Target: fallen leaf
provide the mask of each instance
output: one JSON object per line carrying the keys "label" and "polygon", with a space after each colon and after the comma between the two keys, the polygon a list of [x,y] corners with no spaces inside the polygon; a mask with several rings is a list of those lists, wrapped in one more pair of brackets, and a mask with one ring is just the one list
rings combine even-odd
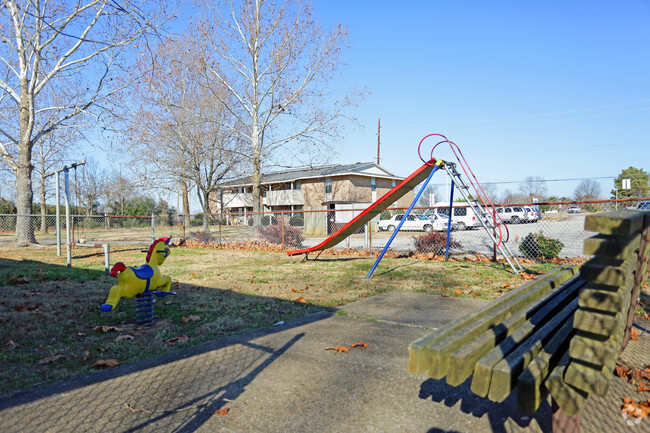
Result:
{"label": "fallen leaf", "polygon": [[102,368],[106,367],[113,368],[121,364],[115,359],[100,359],[95,362],[92,366],[94,368]]}
{"label": "fallen leaf", "polygon": [[450,297],[450,295],[446,293],[444,293],[440,296],[445,297]]}
{"label": "fallen leaf", "polygon": [[185,343],[189,341],[189,337],[185,335],[181,335],[181,336],[171,338],[163,341],[164,342],[170,345],[175,345]]}
{"label": "fallen leaf", "polygon": [[644,401],[636,402],[626,397],[622,397],[623,403],[621,411],[627,413],[628,417],[633,418],[639,418],[648,417],[650,414],[650,399]]}
{"label": "fallen leaf", "polygon": [[84,357],[82,359],[83,361],[87,361],[90,357],[90,351],[86,350],[84,353]]}
{"label": "fallen leaf", "polygon": [[76,336],[77,335],[79,337],[85,337],[87,334],[83,332],[77,332]]}
{"label": "fallen leaf", "polygon": [[124,330],[123,328],[114,326],[104,325],[100,325],[102,326],[96,326],[92,329],[96,332],[102,332],[104,333],[113,331],[118,332],[123,332]]}
{"label": "fallen leaf", "polygon": [[510,284],[508,283],[506,283],[502,285],[501,288],[506,288],[510,287]]}
{"label": "fallen leaf", "polygon": [[198,321],[202,318],[198,315],[190,315],[183,317],[181,320],[182,323],[186,323]]}
{"label": "fallen leaf", "polygon": [[631,340],[638,341],[639,341],[639,333],[637,329],[633,328],[631,330],[630,336]]}
{"label": "fallen leaf", "polygon": [[127,335],[122,335],[118,336],[115,340],[117,342],[131,340],[135,339],[134,338],[134,336],[126,334]]}
{"label": "fallen leaf", "polygon": [[456,289],[455,292],[457,294],[461,294],[463,293],[462,290],[458,289]]}
{"label": "fallen leaf", "polygon": [[16,284],[16,285],[29,283],[28,282],[30,281],[28,279],[21,275],[16,276],[10,275],[7,278],[8,283],[12,284],[12,285]]}
{"label": "fallen leaf", "polygon": [[229,408],[222,408],[224,409],[217,410],[216,409],[215,414],[222,415],[222,416],[226,416],[228,414],[229,410]]}
{"label": "fallen leaf", "polygon": [[357,343],[356,343],[351,346],[352,348],[356,347],[367,348],[370,346],[368,344],[362,341]]}
{"label": "fallen leaf", "polygon": [[300,297],[296,299],[295,302],[304,303],[306,303],[307,302],[305,298],[304,297]]}
{"label": "fallen leaf", "polygon": [[340,353],[347,352],[351,351],[350,350],[347,346],[340,345],[336,345],[338,346],[328,348],[324,350],[334,350]]}

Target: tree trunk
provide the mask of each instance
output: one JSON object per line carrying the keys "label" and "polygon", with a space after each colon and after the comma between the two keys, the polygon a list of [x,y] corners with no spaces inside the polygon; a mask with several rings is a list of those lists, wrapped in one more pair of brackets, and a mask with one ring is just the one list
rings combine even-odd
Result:
{"label": "tree trunk", "polygon": [[36,242],[34,234],[34,227],[32,223],[32,205],[33,201],[32,178],[32,153],[33,143],[31,139],[33,124],[30,120],[30,105],[27,98],[27,82],[25,81],[21,86],[21,108],[19,117],[20,125],[20,136],[18,160],[15,185],[16,187],[16,206],[17,210],[16,233],[16,246],[27,246]]}
{"label": "tree trunk", "polygon": [[262,216],[261,214],[262,210],[262,201],[261,178],[261,162],[259,157],[253,158],[253,166],[251,179],[252,181],[252,195],[253,217],[253,226],[256,227],[261,226]]}
{"label": "tree trunk", "polygon": [[184,227],[189,228],[190,226],[190,209],[189,194],[189,190],[185,182],[181,182],[181,189],[182,201],[184,220]]}

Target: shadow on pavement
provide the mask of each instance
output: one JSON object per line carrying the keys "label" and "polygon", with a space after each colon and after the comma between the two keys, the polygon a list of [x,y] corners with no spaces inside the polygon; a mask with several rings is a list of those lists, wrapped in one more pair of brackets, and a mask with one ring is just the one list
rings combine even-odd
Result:
{"label": "shadow on pavement", "polygon": [[[460,409],[463,413],[472,415],[479,418],[487,414],[493,433],[506,433],[505,425],[509,418],[520,427],[527,427],[534,418],[543,431],[551,431],[551,406],[545,401],[535,414],[529,415],[521,413],[517,408],[516,397],[514,393],[501,403],[496,403],[473,394],[470,389],[471,378],[458,387],[450,386],[443,380],[428,379],[421,384],[419,398],[426,400],[430,399],[434,402],[443,404],[450,408],[460,403]],[[434,428],[427,433],[442,432],[446,431]]]}

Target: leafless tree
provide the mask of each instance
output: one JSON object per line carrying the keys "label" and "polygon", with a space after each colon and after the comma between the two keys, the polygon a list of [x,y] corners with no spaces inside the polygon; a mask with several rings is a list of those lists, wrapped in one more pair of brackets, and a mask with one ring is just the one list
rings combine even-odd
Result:
{"label": "leafless tree", "polygon": [[229,100],[224,89],[219,93],[215,86],[211,86],[211,92],[205,92],[205,76],[199,66],[203,54],[200,41],[192,38],[191,34],[175,38],[169,38],[158,47],[152,60],[154,67],[138,87],[138,99],[141,104],[130,130],[134,136],[129,144],[129,148],[148,170],[147,176],[151,178],[150,184],[178,191],[178,185],[183,193],[184,214],[189,217],[188,191],[194,186],[204,213],[204,229],[208,230],[211,196],[216,191],[218,183],[227,177],[234,177],[239,160],[236,147],[238,138],[234,133],[237,121],[223,103]]}
{"label": "leafless tree", "polygon": [[[250,165],[252,182],[253,212],[261,212],[261,175],[266,163],[283,158],[288,161],[319,151],[331,153],[331,138],[337,134],[337,123],[358,98],[359,92],[354,92],[340,98],[334,94],[332,82],[338,77],[342,50],[346,43],[347,33],[341,26],[326,32],[315,22],[310,5],[300,0],[271,1],[267,0],[219,0],[205,12],[203,23],[197,28],[207,42],[207,54],[204,60],[205,72],[218,85],[209,87],[239,121],[233,132],[240,137],[241,146],[239,151]],[[255,226],[261,222],[260,214],[255,214]],[[228,90],[225,95],[220,92],[224,87]]]}
{"label": "leafless tree", "polygon": [[574,192],[574,200],[579,201],[596,200],[601,197],[601,189],[600,185],[596,180],[592,179],[584,179],[579,183]]}
{"label": "leafless tree", "polygon": [[540,201],[544,201],[548,193],[548,189],[547,184],[545,179],[539,176],[529,176],[525,178],[524,183],[519,186],[521,194],[525,197],[525,201],[532,201],[534,198]]}
{"label": "leafless tree", "polygon": [[[36,241],[30,219],[33,196],[32,183],[32,154],[34,145],[45,135],[64,125],[80,124],[84,122],[101,123],[112,110],[115,96],[138,78],[126,72],[136,53],[144,49],[140,45],[147,34],[158,27],[167,19],[164,0],[80,0],[76,1],[56,0],[2,0],[0,19],[1,32],[0,57],[0,131],[0,154],[15,174],[18,219],[16,229],[17,245],[26,245]],[[54,105],[48,96],[53,94],[60,96]]]}
{"label": "leafless tree", "polygon": [[47,200],[51,195],[51,183],[52,177],[46,175],[53,170],[60,166],[66,154],[66,146],[68,143],[68,137],[58,131],[54,131],[45,135],[38,140],[34,147],[34,170],[38,178],[38,186],[40,198],[41,226],[40,230],[43,234],[48,232],[47,219]]}

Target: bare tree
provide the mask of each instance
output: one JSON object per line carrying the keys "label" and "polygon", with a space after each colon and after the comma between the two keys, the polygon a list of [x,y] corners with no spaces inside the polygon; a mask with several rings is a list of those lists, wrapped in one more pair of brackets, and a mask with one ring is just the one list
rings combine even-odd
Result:
{"label": "bare tree", "polygon": [[63,134],[59,134],[55,131],[47,134],[37,141],[34,147],[35,159],[34,169],[38,177],[38,185],[40,197],[41,226],[40,230],[43,234],[48,232],[47,219],[47,200],[51,195],[51,177],[46,177],[46,174],[61,165],[62,161],[65,156],[66,145],[68,144],[68,138]]}
{"label": "bare tree", "polygon": [[[332,81],[337,77],[342,47],[346,44],[347,32],[340,26],[329,32],[323,31],[313,18],[310,6],[300,0],[282,0],[278,2],[267,0],[221,0],[207,12],[199,30],[207,41],[207,55],[204,62],[206,72],[216,84],[214,93],[239,121],[237,129],[232,131],[242,139],[240,152],[250,164],[252,182],[253,212],[261,211],[261,177],[264,166],[274,159],[295,160],[319,150],[332,153],[326,141],[337,134],[337,123],[359,94],[352,94],[339,99],[332,92]],[[260,215],[255,214],[255,225],[260,224]],[[227,90],[228,101],[221,91],[224,86]]]}
{"label": "bare tree", "polygon": [[544,201],[548,193],[548,188],[545,179],[539,176],[529,176],[525,178],[524,183],[519,186],[520,192],[524,196],[526,201],[532,201],[534,198],[540,201]]}
{"label": "bare tree", "polygon": [[205,92],[205,76],[197,66],[202,55],[200,41],[192,39],[191,34],[175,38],[168,38],[156,51],[153,60],[154,68],[138,88],[138,96],[141,106],[130,130],[136,137],[129,146],[139,159],[145,162],[149,170],[148,176],[152,176],[157,180],[150,183],[176,191],[181,186],[185,216],[189,216],[189,201],[187,197],[192,186],[196,188],[198,198],[204,213],[204,230],[208,230],[209,215],[211,211],[210,198],[220,182],[227,177],[235,177],[235,171],[239,162],[236,146],[238,137],[234,134],[237,120],[226,108],[223,101],[229,101],[224,88],[215,98],[216,86],[211,86],[211,92]]}
{"label": "bare tree", "polygon": [[574,200],[579,201],[596,200],[600,198],[601,194],[601,189],[600,185],[596,180],[592,179],[584,179],[579,183],[574,192]]}
{"label": "bare tree", "polygon": [[[0,153],[15,174],[18,218],[16,228],[16,240],[19,246],[35,242],[34,231],[29,219],[33,198],[32,183],[32,153],[34,145],[45,135],[61,126],[92,119],[94,124],[102,121],[113,108],[113,97],[137,78],[124,72],[142,38],[165,20],[166,1],[158,0],[81,0],[72,2],[63,0],[3,0],[0,18],[1,33],[0,62],[4,68],[0,73]],[[59,103],[52,103],[51,94],[60,94]]]}
{"label": "bare tree", "polygon": [[440,191],[438,185],[427,185],[420,198],[417,204],[418,207],[430,207],[434,205],[436,200],[440,202]]}

